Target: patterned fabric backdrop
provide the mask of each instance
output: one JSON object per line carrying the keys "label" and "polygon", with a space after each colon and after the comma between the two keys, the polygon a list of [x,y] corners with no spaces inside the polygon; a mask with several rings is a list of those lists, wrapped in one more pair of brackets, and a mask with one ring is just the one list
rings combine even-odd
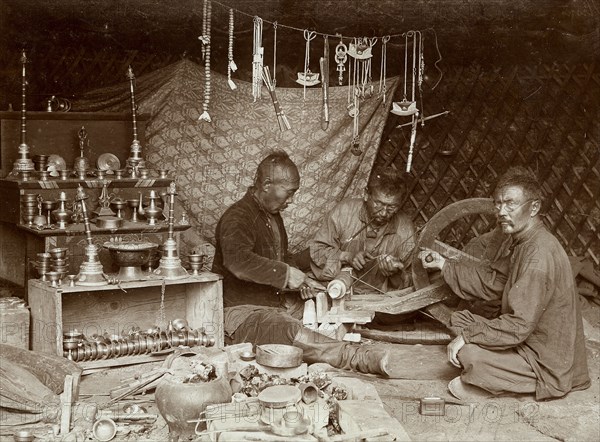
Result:
{"label": "patterned fabric backdrop", "polygon": [[[326,131],[321,129],[322,92],[319,86],[307,88],[304,100],[302,88],[277,88],[277,97],[291,125],[291,130],[280,132],[270,95],[263,84],[262,98],[253,103],[252,84],[236,80],[238,88],[234,92],[228,87],[227,77],[211,72],[210,123],[198,120],[202,110],[204,86],[204,68],[188,60],[183,60],[174,64],[136,79],[136,100],[140,113],[150,113],[146,131],[146,146],[142,147],[148,168],[167,168],[174,172],[179,193],[178,198],[189,215],[193,227],[184,237],[184,248],[208,242],[214,244],[215,227],[224,210],[243,195],[252,182],[258,162],[272,149],[284,149],[297,164],[301,175],[301,186],[292,203],[283,214],[290,240],[290,247],[293,252],[300,250],[315,231],[326,212],[345,196],[361,195],[376,155],[382,132],[398,82],[397,78],[387,80],[387,94],[385,104],[377,94],[361,103],[360,122],[360,144],[363,154],[357,157],[351,153],[353,121],[347,113],[348,87],[329,87],[330,123]],[[130,107],[129,86],[127,82],[115,86],[90,92],[73,103],[73,111],[127,111]],[[378,91],[377,81],[373,86]]]}

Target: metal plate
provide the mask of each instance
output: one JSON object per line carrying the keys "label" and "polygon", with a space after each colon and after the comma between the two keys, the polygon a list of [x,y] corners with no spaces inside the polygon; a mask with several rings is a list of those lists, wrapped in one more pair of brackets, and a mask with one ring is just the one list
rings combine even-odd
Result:
{"label": "metal plate", "polygon": [[114,154],[110,153],[104,153],[99,156],[97,160],[97,166],[98,170],[114,171],[120,169],[120,162],[118,158]]}

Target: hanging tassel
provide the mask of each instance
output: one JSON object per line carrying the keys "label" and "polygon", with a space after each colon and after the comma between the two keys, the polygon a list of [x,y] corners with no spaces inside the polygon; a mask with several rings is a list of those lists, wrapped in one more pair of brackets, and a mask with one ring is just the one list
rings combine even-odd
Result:
{"label": "hanging tassel", "polygon": [[254,20],[253,50],[252,82],[254,103],[261,97],[262,77],[263,60],[264,48],[262,44],[263,20],[259,17],[255,15]]}
{"label": "hanging tassel", "polygon": [[410,144],[407,161],[406,172],[410,173],[412,165],[414,147],[416,139],[416,134],[418,118],[418,111],[412,118],[411,136],[410,140]]}
{"label": "hanging tassel", "polygon": [[324,52],[323,57],[320,58],[320,66],[322,82],[322,101],[323,105],[321,127],[323,131],[328,129],[330,119],[329,114],[329,48],[328,37],[324,35]]}

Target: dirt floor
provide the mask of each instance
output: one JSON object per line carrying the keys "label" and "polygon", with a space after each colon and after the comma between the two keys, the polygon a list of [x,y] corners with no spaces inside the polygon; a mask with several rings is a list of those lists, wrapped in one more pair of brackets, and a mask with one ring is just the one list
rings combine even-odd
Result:
{"label": "dirt floor", "polygon": [[[387,412],[401,423],[412,441],[499,441],[510,440],[545,441],[550,440],[573,441],[600,441],[600,342],[588,342],[588,363],[593,386],[584,391],[574,392],[564,398],[547,402],[535,402],[532,397],[510,398],[499,398],[469,405],[459,405],[451,403],[452,398],[447,389],[447,382],[458,373],[445,361],[445,346],[428,346],[424,349],[414,346],[387,344],[396,357],[406,357],[418,350],[418,355],[429,354],[429,362],[421,370],[416,366],[414,373],[420,380],[402,379],[387,380],[367,375],[354,375],[359,379],[373,385],[377,390]],[[105,393],[121,380],[151,369],[155,364],[147,364],[103,371],[84,377],[81,385],[82,407],[77,415],[81,418],[87,409],[85,403],[101,403],[109,400]],[[160,416],[151,427],[131,426],[118,434],[116,440],[140,440],[161,442],[168,440],[168,427]],[[443,397],[451,402],[446,403],[444,416],[423,416],[419,411],[419,399],[432,396]],[[600,307],[591,304],[584,309],[584,315],[597,333],[600,326]],[[146,397],[138,397],[138,402],[150,413],[158,413],[151,393]]]}
{"label": "dirt floor", "polygon": [[[588,349],[588,358],[593,386],[584,391],[574,392],[559,400],[537,403],[530,397],[516,398],[500,398],[466,406],[446,403],[444,416],[422,416],[419,411],[419,398],[436,396],[452,399],[446,388],[450,375],[446,379],[426,380],[390,380],[361,375],[355,377],[375,386],[387,412],[399,421],[413,441],[545,441],[552,440],[575,441],[600,441],[600,349]],[[145,364],[106,371],[83,377],[81,388],[81,403],[75,415],[80,419],[91,412],[90,403],[101,404],[109,400],[105,392],[118,384],[120,380],[148,370],[156,364]],[[168,440],[168,427],[160,416],[151,427],[130,425],[121,430],[115,440],[138,440],[162,442]],[[136,402],[150,413],[159,413],[150,393],[146,398],[139,396]],[[405,351],[405,345],[391,344],[392,351]],[[112,409],[118,412],[122,404]],[[438,364],[444,361],[436,360],[431,364]]]}
{"label": "dirt floor", "polygon": [[[419,398],[434,396],[452,400],[447,388],[447,382],[459,373],[445,359],[445,345],[428,346],[388,344],[396,358],[409,368],[406,378],[390,380],[359,374],[353,376],[375,387],[387,412],[401,423],[411,440],[418,441],[545,441],[550,440],[573,441],[600,441],[600,305],[584,301],[582,311],[588,326],[586,330],[588,353],[588,363],[592,385],[585,391],[574,392],[561,399],[545,402],[535,402],[532,397],[512,398],[500,398],[466,406],[446,402],[445,416],[423,416],[419,411]],[[73,412],[75,427],[80,430],[63,438],[52,438],[50,429],[46,426],[35,431],[36,440],[86,441],[85,429],[91,429],[93,422],[91,416],[98,407],[110,400],[107,392],[122,381],[160,366],[160,362],[105,370],[82,377],[80,400]],[[145,408],[147,412],[160,415],[153,425],[132,425],[121,427],[114,440],[160,442],[168,440],[168,427],[156,408],[153,393],[136,397],[135,403]],[[121,402],[109,409],[121,413],[123,407],[133,402]],[[0,440],[13,440],[9,438],[0,437]]]}

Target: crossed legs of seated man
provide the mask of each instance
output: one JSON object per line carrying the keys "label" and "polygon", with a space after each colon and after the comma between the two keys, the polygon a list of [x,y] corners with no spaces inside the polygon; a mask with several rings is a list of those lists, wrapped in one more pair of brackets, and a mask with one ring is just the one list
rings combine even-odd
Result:
{"label": "crossed legs of seated man", "polygon": [[451,393],[460,399],[465,400],[511,394],[535,394],[537,379],[531,367],[524,358],[513,349],[498,351],[491,351],[474,344],[466,344],[459,352],[457,358],[463,370],[460,377],[450,381],[449,388]]}
{"label": "crossed legs of seated man", "polygon": [[291,345],[303,349],[303,360],[308,363],[324,362],[334,367],[362,372],[388,376],[388,351],[377,347],[365,345],[358,345],[332,339],[303,326],[301,321],[285,313],[282,309],[252,306],[238,306],[237,308],[248,307],[248,312],[246,318],[229,337],[228,343],[232,344],[250,342],[255,345],[270,344],[284,344]]}

